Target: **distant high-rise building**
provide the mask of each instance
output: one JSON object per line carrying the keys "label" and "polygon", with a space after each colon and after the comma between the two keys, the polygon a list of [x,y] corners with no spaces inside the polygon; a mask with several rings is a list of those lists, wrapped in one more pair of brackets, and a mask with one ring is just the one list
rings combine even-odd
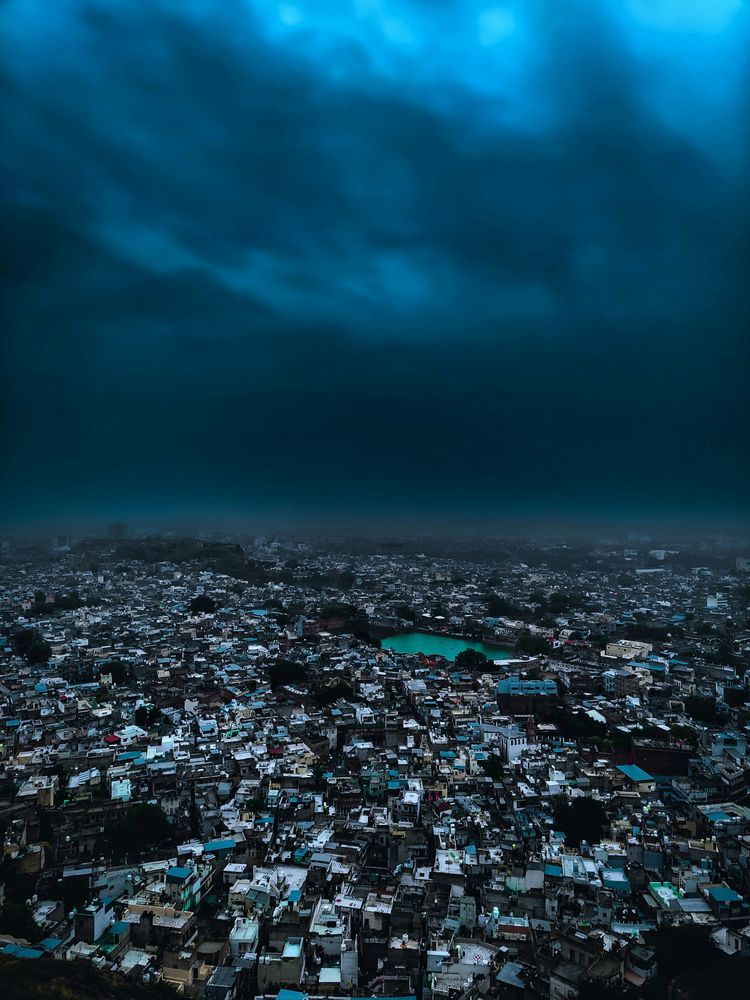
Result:
{"label": "distant high-rise building", "polygon": [[708,595],[706,599],[706,606],[707,610],[728,611],[728,599],[723,593],[718,592],[714,595]]}

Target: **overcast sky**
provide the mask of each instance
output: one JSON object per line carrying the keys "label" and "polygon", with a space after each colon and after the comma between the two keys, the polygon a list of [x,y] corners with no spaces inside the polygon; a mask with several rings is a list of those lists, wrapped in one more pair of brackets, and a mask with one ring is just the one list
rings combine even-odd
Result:
{"label": "overcast sky", "polygon": [[4,326],[2,369],[2,514],[10,521],[56,516],[196,511],[491,514],[736,516],[747,510],[750,487],[750,320],[750,6],[742,0],[486,0],[6,0],[0,7]]}

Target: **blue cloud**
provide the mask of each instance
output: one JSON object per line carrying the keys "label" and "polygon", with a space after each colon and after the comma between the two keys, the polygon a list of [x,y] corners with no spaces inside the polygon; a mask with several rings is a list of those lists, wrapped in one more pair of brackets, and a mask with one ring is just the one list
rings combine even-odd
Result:
{"label": "blue cloud", "polygon": [[[300,504],[443,506],[454,509],[649,507],[736,510],[746,504],[748,263],[748,10],[735,3],[546,2],[339,0],[127,2],[8,0],[0,12],[3,39],[2,167],[9,310],[4,360],[6,511],[54,509],[56,489],[69,491],[71,505],[143,504],[146,490],[171,503],[178,495],[271,505],[294,495]],[[456,480],[426,491],[436,465],[447,458]],[[48,454],[51,428],[70,444]]]}

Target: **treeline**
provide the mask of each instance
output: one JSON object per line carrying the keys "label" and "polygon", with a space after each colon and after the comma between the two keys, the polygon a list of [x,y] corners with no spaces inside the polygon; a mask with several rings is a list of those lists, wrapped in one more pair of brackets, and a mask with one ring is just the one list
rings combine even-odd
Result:
{"label": "treeline", "polygon": [[325,682],[317,677],[311,677],[308,671],[308,665],[287,659],[279,659],[269,667],[269,678],[272,690],[276,690],[280,687],[286,685],[296,686],[301,685],[307,688],[313,702],[320,707],[331,704],[342,698],[347,699],[353,698],[355,693],[353,687],[347,682],[341,679]]}
{"label": "treeline", "polygon": [[19,959],[2,955],[0,959],[0,976],[5,996],[9,998],[23,998],[27,1000],[70,1000],[75,997],[87,1000],[173,1000],[175,992],[172,988],[161,983],[145,985],[132,978],[99,969],[87,962],[68,962],[45,958],[33,960]]}
{"label": "treeline", "polygon": [[280,568],[272,561],[247,557],[241,545],[235,543],[215,542],[196,539],[178,539],[147,538],[122,541],[114,550],[115,560],[142,562],[150,564],[165,563],[183,564],[188,563],[196,567],[259,586],[272,582],[295,583],[315,589],[335,588],[341,590],[352,589],[356,574],[350,569],[322,573],[310,570],[297,559],[290,559]]}
{"label": "treeline", "polygon": [[34,665],[43,664],[49,661],[52,651],[50,645],[35,628],[16,628],[11,630],[8,636],[14,654],[25,658],[29,664]]}
{"label": "treeline", "polygon": [[48,595],[42,591],[35,591],[31,607],[24,611],[25,617],[48,617],[59,612],[69,610],[76,610],[87,605],[88,602],[84,600],[76,589],[65,593],[50,595],[52,599],[48,601]]}

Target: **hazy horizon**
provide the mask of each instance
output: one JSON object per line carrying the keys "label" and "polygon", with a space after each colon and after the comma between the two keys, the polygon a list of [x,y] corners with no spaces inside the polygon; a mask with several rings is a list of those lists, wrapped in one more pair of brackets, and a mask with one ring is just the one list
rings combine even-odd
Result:
{"label": "hazy horizon", "polygon": [[3,525],[2,534],[8,539],[30,543],[61,537],[97,539],[105,541],[163,537],[243,540],[263,536],[313,541],[323,538],[342,540],[359,538],[372,540],[403,539],[410,540],[443,538],[448,542],[482,538],[496,542],[534,541],[585,544],[603,542],[666,545],[718,544],[736,548],[743,552],[750,544],[750,523],[744,518],[651,518],[490,516],[458,518],[420,513],[409,516],[386,516],[361,512],[354,516],[328,512],[324,514],[281,514],[277,512],[208,514],[204,512],[181,516],[173,513],[143,517],[78,517],[74,519],[50,519]]}

